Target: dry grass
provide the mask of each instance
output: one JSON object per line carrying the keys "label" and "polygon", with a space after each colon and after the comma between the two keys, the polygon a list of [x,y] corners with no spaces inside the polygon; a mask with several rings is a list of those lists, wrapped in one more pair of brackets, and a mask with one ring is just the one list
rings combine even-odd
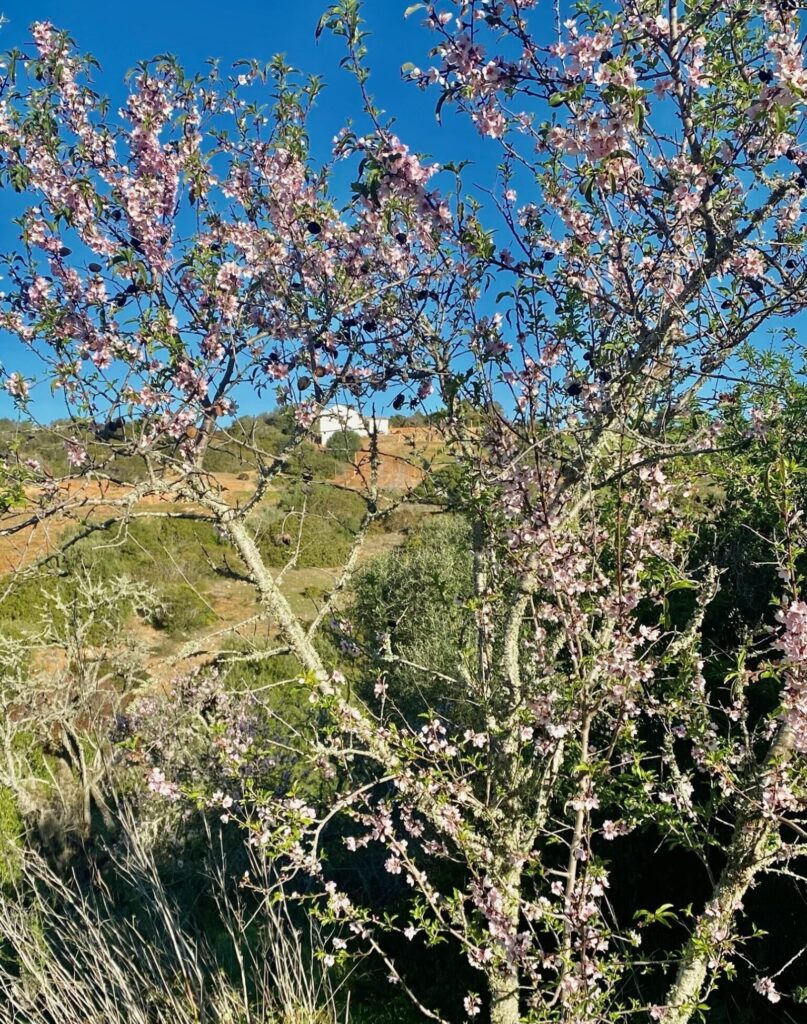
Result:
{"label": "dry grass", "polygon": [[[12,893],[0,902],[0,1023],[5,1024],[262,1024],[337,1024],[348,1019],[338,1008],[336,992],[316,955],[324,941],[311,925],[305,935],[293,922],[286,904],[259,855],[252,858],[248,888],[231,877],[222,854],[211,869],[211,881],[217,912],[218,941],[214,950],[204,928],[192,924],[175,901],[159,872],[151,838],[124,810],[119,819],[124,831],[110,852],[112,857],[115,892],[97,875],[88,882],[59,874],[34,852],[25,853],[23,872]],[[229,946],[230,971],[222,970],[222,936]],[[216,841],[208,834],[211,850]]]}

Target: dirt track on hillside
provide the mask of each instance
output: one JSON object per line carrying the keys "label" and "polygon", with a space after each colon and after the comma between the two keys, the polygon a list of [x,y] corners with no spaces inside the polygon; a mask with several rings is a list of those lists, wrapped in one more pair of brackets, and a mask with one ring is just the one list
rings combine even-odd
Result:
{"label": "dirt track on hillside", "polygon": [[[14,510],[0,518],[0,575],[21,570],[55,549],[67,529],[79,529],[88,524],[123,515],[125,502],[132,494],[133,487],[88,478],[66,481],[46,495],[42,490],[28,489],[29,504],[26,508]],[[249,494],[254,480],[254,473],[246,481],[233,474],[221,473],[215,475],[215,482],[225,500],[234,502]],[[135,509],[142,511],[174,511],[181,507],[169,493],[149,495],[136,503]]]}
{"label": "dirt track on hillside", "polygon": [[[88,524],[116,517],[132,491],[131,487],[88,478],[68,481],[46,496],[41,490],[29,490],[28,496],[30,503],[27,508],[12,511],[0,519],[0,575],[17,572],[35,563],[57,547],[66,530],[80,529]],[[379,438],[378,486],[382,491],[400,493],[413,490],[423,479],[427,466],[439,457],[441,446],[438,432],[427,428],[405,428],[396,428]],[[247,497],[256,483],[255,473],[211,473],[211,480],[225,500],[234,503]],[[357,453],[354,467],[336,477],[332,482],[357,490],[367,490],[371,476],[371,458],[368,448]],[[151,494],[137,503],[136,509],[171,512],[181,507],[170,494]],[[61,508],[55,513],[48,512],[53,507]]]}
{"label": "dirt track on hillside", "polygon": [[[425,428],[402,428],[392,428],[389,434],[381,435],[378,440],[379,458],[377,485],[383,491],[400,493],[412,490],[423,480],[427,470],[425,463],[430,464],[438,457],[442,446],[438,432]],[[369,445],[357,453],[354,467],[335,479],[334,482],[358,490],[366,489],[371,481],[372,465]]]}

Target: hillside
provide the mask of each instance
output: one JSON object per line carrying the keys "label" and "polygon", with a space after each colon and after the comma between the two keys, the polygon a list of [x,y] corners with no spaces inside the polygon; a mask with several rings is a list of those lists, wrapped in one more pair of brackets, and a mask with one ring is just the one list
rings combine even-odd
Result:
{"label": "hillside", "polygon": [[[0,624],[13,630],[35,628],[43,599],[60,586],[60,578],[84,566],[104,575],[123,574],[152,587],[162,607],[150,623],[132,621],[132,638],[146,649],[145,664],[156,678],[170,679],[176,658],[196,652],[201,660],[225,646],[249,649],[265,645],[270,636],[251,584],[242,574],[242,567],[226,554],[209,525],[170,517],[184,507],[170,493],[149,495],[132,506],[136,517],[125,529],[119,521],[134,486],[90,478],[63,482],[50,489],[27,488],[27,505],[8,512],[0,525],[0,574],[6,585],[0,593]],[[283,587],[300,619],[310,622],[338,579],[365,505],[360,495],[369,485],[370,455],[366,448],[357,452],[352,464],[333,462],[337,470],[328,480],[300,487],[299,481],[279,475],[252,514],[252,529],[274,572],[283,574]],[[391,500],[411,492],[422,480],[429,464],[439,459],[440,448],[435,432],[424,427],[396,428],[379,440],[378,487]],[[410,529],[433,511],[430,506],[409,503],[370,530],[360,553],[361,563],[401,543]],[[258,478],[254,468],[237,472],[219,471],[210,473],[210,484],[229,504],[238,505],[251,495]],[[47,503],[60,509],[55,515],[41,516],[36,510]],[[58,560],[48,558],[69,539],[67,553]],[[311,446],[310,459],[314,464],[328,453]],[[33,572],[40,572],[40,582],[34,589],[28,581]]]}

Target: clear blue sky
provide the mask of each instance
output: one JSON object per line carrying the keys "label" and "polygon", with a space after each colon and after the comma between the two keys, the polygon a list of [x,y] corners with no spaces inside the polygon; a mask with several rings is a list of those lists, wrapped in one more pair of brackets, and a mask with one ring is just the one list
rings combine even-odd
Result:
{"label": "clear blue sky", "polygon": [[[206,57],[216,56],[227,62],[248,56],[266,60],[280,52],[302,70],[324,75],[329,87],[320,104],[320,123],[323,128],[339,124],[347,111],[357,109],[351,78],[336,65],[343,52],[338,41],[323,35],[318,44],[313,37],[318,19],[327,5],[326,0],[195,0],[142,0],[126,3],[115,0],[0,0],[0,12],[9,20],[0,35],[3,50],[28,40],[28,26],[35,20],[48,20],[72,33],[80,49],[92,52],[104,66],[98,82],[108,94],[121,96],[123,75],[138,59],[166,52],[176,54],[188,69],[201,68]],[[398,116],[402,135],[415,139],[415,148],[457,156],[456,143],[462,138],[467,156],[482,155],[486,144],[469,125],[450,119],[442,132],[437,130],[433,116],[435,97],[400,81],[399,66],[409,59],[423,65],[434,36],[423,28],[418,14],[404,20],[403,13],[411,0],[365,0],[365,19],[371,34],[372,89],[384,108]]]}
{"label": "clear blue sky", "polygon": [[[207,57],[218,57],[225,63],[252,56],[265,61],[278,52],[303,71],[322,75],[327,83],[312,124],[314,139],[323,152],[347,115],[359,111],[355,82],[337,65],[344,52],[339,41],[325,35],[315,43],[314,32],[327,0],[167,0],[142,0],[126,3],[115,0],[0,0],[0,11],[8,21],[0,32],[0,51],[27,44],[29,24],[45,19],[70,32],[81,51],[90,51],[103,65],[95,86],[118,106],[125,93],[124,76],[137,60],[163,53],[176,54],[189,71],[201,70]],[[418,15],[404,20],[403,13],[411,0],[365,0],[364,13],[370,37],[371,90],[380,106],[397,118],[399,136],[413,149],[429,154],[438,161],[469,159],[475,164],[470,177],[481,185],[491,182],[499,150],[491,140],[482,139],[469,122],[448,114],[439,128],[434,115],[436,95],[400,81],[400,65],[408,60],[428,67],[427,51],[435,40]],[[0,191],[0,250],[7,251],[16,245],[16,229],[9,223],[19,206],[15,197]],[[46,418],[62,414],[62,409],[37,390],[37,413]],[[10,368],[29,369],[11,358],[10,337],[0,335],[0,359]],[[0,415],[12,415],[12,406],[5,395],[0,393]]]}

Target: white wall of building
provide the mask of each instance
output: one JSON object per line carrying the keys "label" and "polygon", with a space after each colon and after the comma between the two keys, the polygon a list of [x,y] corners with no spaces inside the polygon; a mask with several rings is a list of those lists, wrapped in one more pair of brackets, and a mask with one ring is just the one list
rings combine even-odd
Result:
{"label": "white wall of building", "polygon": [[354,431],[358,436],[367,437],[370,433],[370,428],[374,427],[378,434],[389,434],[389,419],[380,417],[364,417],[353,407],[338,404],[327,408],[319,417],[319,426],[320,442],[324,446],[334,434],[347,430]]}

